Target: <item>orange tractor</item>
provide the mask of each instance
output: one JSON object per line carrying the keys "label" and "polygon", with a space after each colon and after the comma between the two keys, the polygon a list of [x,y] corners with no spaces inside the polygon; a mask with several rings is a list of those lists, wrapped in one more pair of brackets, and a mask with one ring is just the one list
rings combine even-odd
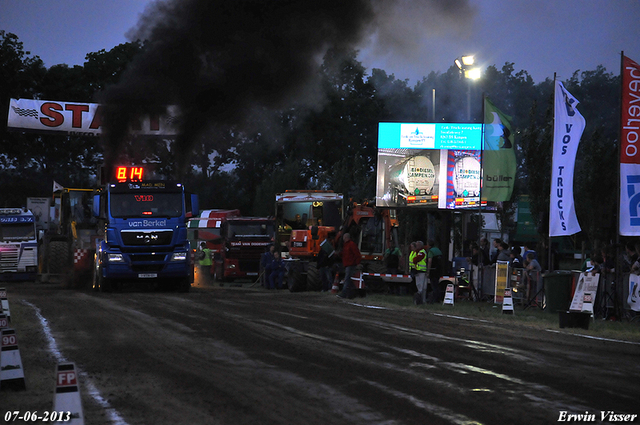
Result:
{"label": "orange tractor", "polygon": [[[320,290],[321,284],[317,264],[317,258],[320,251],[320,245],[326,237],[335,235],[334,246],[339,252],[344,232],[350,233],[353,240],[357,243],[362,255],[363,272],[372,273],[385,273],[386,269],[384,262],[384,253],[392,241],[397,244],[398,240],[397,234],[398,222],[395,216],[395,210],[379,209],[366,203],[360,204],[352,203],[345,209],[343,205],[343,195],[328,191],[289,191],[276,195],[276,216],[277,238],[288,266],[288,274],[287,283],[291,291]],[[382,279],[365,276],[366,283],[376,290]]]}

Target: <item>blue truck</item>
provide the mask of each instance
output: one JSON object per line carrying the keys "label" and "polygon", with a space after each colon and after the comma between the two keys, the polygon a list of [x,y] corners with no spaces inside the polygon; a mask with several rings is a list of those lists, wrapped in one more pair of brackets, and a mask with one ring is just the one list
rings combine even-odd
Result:
{"label": "blue truck", "polygon": [[159,288],[173,288],[183,292],[188,292],[194,277],[190,243],[187,237],[187,220],[198,213],[198,199],[197,195],[187,193],[182,184],[168,181],[134,181],[127,180],[110,183],[93,197],[93,215],[99,219],[99,228],[104,229],[96,241],[93,272],[93,290],[106,292],[119,289],[123,283],[138,284],[153,284]]}

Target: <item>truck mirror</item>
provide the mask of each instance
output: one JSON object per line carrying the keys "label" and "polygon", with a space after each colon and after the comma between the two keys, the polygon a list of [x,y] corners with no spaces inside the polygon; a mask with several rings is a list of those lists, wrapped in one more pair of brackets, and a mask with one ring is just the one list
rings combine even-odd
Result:
{"label": "truck mirror", "polygon": [[93,201],[92,210],[93,216],[99,218],[100,216],[100,195],[93,195]]}
{"label": "truck mirror", "polygon": [[200,214],[199,207],[199,199],[197,194],[190,194],[190,200],[191,206],[190,211],[186,211],[186,218],[196,217]]}

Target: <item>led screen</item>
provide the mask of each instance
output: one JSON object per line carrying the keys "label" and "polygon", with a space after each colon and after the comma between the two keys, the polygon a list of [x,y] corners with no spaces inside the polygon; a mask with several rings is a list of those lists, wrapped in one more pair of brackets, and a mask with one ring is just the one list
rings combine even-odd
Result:
{"label": "led screen", "polygon": [[418,206],[447,209],[477,207],[480,193],[482,130],[482,124],[418,123],[379,123],[378,144],[378,160],[376,205],[382,207],[391,207]]}

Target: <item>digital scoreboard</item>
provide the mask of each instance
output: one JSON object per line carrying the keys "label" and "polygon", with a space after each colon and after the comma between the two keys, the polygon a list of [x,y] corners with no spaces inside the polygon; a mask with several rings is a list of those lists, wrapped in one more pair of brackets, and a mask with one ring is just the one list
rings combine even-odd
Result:
{"label": "digital scoreboard", "polygon": [[142,182],[145,177],[145,171],[144,167],[138,166],[117,166],[115,170],[115,177],[118,182]]}

